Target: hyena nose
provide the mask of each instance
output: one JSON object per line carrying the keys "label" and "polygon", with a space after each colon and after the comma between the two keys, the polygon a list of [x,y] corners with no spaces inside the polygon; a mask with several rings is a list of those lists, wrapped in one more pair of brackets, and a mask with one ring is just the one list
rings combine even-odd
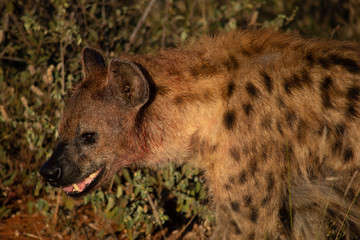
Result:
{"label": "hyena nose", "polygon": [[47,167],[46,164],[40,169],[40,174],[46,181],[51,183],[56,182],[60,180],[61,174],[62,171],[60,167]]}

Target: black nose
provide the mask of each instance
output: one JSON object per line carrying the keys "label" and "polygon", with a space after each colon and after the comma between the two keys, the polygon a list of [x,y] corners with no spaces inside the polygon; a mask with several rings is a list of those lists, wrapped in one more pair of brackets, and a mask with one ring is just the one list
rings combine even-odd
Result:
{"label": "black nose", "polygon": [[40,170],[40,175],[48,182],[53,183],[59,181],[61,176],[62,171],[60,167],[54,166],[46,166],[49,164],[45,163]]}
{"label": "black nose", "polygon": [[49,182],[50,184],[54,186],[58,185],[63,173],[63,171],[62,167],[64,166],[63,162],[64,158],[64,152],[66,145],[67,144],[63,142],[59,142],[53,153],[49,159],[41,168],[39,172],[42,177],[43,177],[45,181]]}

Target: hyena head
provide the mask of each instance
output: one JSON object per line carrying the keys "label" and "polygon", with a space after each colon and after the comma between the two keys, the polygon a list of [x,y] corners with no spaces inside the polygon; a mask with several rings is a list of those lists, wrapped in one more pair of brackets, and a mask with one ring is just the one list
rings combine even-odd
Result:
{"label": "hyena head", "polygon": [[59,142],[52,155],[40,170],[41,176],[54,187],[61,187],[69,196],[80,197],[88,194],[122,167],[139,162],[146,152],[146,148],[141,140],[136,120],[140,110],[149,100],[149,85],[142,72],[138,66],[128,61],[112,60],[107,68],[102,54],[92,48],[85,48],[82,52],[82,66],[84,74],[84,79],[69,99],[59,125]]}

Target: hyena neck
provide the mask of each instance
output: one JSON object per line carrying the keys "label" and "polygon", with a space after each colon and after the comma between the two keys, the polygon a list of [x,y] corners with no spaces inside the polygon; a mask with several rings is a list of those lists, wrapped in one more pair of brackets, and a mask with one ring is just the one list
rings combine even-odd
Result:
{"label": "hyena neck", "polygon": [[147,76],[152,89],[155,93],[140,114],[141,118],[139,120],[141,128],[139,140],[145,143],[149,150],[148,158],[144,160],[144,164],[149,165],[167,162],[183,163],[189,161],[198,166],[201,157],[199,153],[200,141],[211,142],[210,134],[216,139],[216,127],[218,124],[218,117],[225,102],[221,100],[223,80],[223,75],[216,73],[206,73],[209,69],[203,69],[205,73],[201,72],[201,59],[195,54],[180,52],[175,55],[172,51],[170,51],[152,58],[139,56],[126,57],[125,59],[134,62],[140,66]]}

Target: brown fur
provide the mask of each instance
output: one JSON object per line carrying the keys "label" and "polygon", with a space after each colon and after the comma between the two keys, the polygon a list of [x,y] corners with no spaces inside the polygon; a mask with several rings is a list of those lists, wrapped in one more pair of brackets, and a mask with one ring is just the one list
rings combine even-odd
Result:
{"label": "brown fur", "polygon": [[[137,65],[130,72],[122,75],[125,68],[111,61],[108,68],[98,65],[95,57],[83,57],[85,80],[78,86],[66,107],[59,131],[60,141],[68,143],[70,148],[75,149],[74,142],[83,131],[93,131],[100,135],[92,148],[80,148],[83,158],[98,165],[106,163],[105,180],[120,168],[133,163],[148,165],[170,162],[183,163],[188,161],[205,170],[210,196],[217,215],[218,225],[213,239],[274,239],[285,236],[290,239],[325,239],[326,218],[331,217],[340,223],[346,218],[354,235],[360,230],[360,210],[358,202],[352,203],[360,188],[360,177],[357,173],[360,165],[360,104],[360,46],[354,43],[325,40],[306,40],[287,34],[280,34],[270,30],[234,31],[213,38],[205,37],[185,48],[163,51],[154,56],[140,55],[124,55],[119,58]],[[126,78],[121,76],[145,78],[148,89],[142,89],[142,80],[128,88]],[[78,149],[71,152],[70,156],[80,154]]]}

